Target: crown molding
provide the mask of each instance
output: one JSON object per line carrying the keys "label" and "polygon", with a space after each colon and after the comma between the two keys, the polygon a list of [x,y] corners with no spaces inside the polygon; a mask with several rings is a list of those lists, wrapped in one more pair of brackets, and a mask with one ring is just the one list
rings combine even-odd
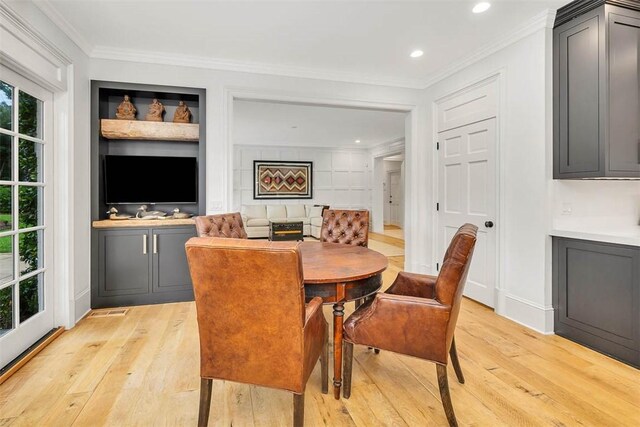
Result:
{"label": "crown molding", "polygon": [[506,34],[495,41],[456,62],[446,67],[441,71],[431,76],[426,82],[424,87],[425,89],[445,79],[479,61],[495,53],[544,28],[551,29],[553,28],[556,11],[551,9],[547,9],[525,22],[516,30]]}
{"label": "crown molding", "polygon": [[0,18],[2,18],[1,25],[6,28],[13,34],[36,45],[45,51],[50,57],[46,59],[57,65],[68,65],[72,63],[71,59],[61,50],[51,44],[49,40],[31,26],[27,25],[24,21],[4,0],[0,0]]}
{"label": "crown molding", "polygon": [[[553,28],[556,11],[548,9],[534,16],[514,31],[506,34],[495,41],[467,56],[451,64],[438,73],[432,74],[423,79],[401,79],[358,73],[344,72],[332,70],[233,60],[155,51],[145,51],[105,46],[93,46],[73,27],[48,0],[34,0],[34,4],[90,58],[164,65],[169,65],[227,71],[301,78],[414,89],[425,89],[475,63],[544,28]],[[632,1],[630,0],[608,0],[612,1]]]}
{"label": "crown molding", "polygon": [[168,65],[183,66],[199,68],[282,76],[343,82],[419,89],[424,87],[424,81],[415,79],[394,79],[381,76],[374,76],[357,73],[353,73],[289,66],[212,58],[199,56],[185,55],[163,52],[142,51],[102,46],[96,46],[91,53],[91,58]]}
{"label": "crown molding", "polygon": [[66,19],[48,0],[34,0],[33,4],[48,18],[88,56],[91,56],[93,45],[86,40]]}

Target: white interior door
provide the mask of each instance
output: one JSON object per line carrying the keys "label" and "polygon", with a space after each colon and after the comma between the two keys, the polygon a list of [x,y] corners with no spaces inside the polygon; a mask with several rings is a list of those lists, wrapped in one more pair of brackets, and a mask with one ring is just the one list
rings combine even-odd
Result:
{"label": "white interior door", "polygon": [[401,222],[400,217],[402,198],[401,190],[402,192],[401,171],[393,171],[388,173],[389,191],[389,198],[388,202],[389,206],[389,223],[393,225],[400,226]]}
{"label": "white interior door", "polygon": [[0,65],[0,368],[10,362],[54,327],[53,309],[51,220],[50,215],[53,204],[51,191],[52,175],[52,156],[51,149],[52,127],[52,94],[39,86],[6,68]]}
{"label": "white interior door", "polygon": [[465,290],[465,295],[490,307],[494,307],[494,291],[496,284],[496,229],[494,224],[496,216],[496,177],[495,158],[496,136],[496,118],[494,117],[439,133],[439,163],[438,170],[439,178],[438,245],[441,260],[451,239],[459,227],[466,222],[478,225],[478,236]]}

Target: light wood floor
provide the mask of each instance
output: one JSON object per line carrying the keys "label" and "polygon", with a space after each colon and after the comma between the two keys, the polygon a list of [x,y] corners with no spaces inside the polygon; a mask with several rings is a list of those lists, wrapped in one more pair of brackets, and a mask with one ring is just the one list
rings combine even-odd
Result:
{"label": "light wood floor", "polygon": [[[64,334],[0,387],[0,426],[135,426],[196,426],[199,390],[197,329],[194,303],[133,307],[125,317],[88,318]],[[450,385],[454,405],[460,425],[489,426],[543,425],[548,426],[640,426],[640,372],[630,367],[559,337],[541,335],[497,315],[487,308],[465,299],[455,335],[466,383],[460,386],[450,372]],[[447,425],[440,401],[434,366],[427,362],[382,351],[380,355],[356,346],[351,399],[338,401],[320,393],[319,365],[314,371],[307,386],[305,416],[306,426]],[[292,402],[290,393],[228,382],[215,381],[210,426],[286,426],[291,424]],[[389,285],[403,264],[402,257],[391,259],[389,270],[385,274],[385,284]],[[328,306],[324,314],[330,318]]]}

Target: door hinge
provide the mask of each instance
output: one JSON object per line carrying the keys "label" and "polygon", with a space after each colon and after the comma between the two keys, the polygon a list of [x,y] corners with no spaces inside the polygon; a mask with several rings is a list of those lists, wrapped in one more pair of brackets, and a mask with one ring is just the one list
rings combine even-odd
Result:
{"label": "door hinge", "polygon": [[436,210],[439,211],[439,203],[436,203]]}
{"label": "door hinge", "polygon": [[439,150],[439,142],[436,142],[436,149]]}
{"label": "door hinge", "polygon": [[436,263],[436,270],[439,271],[439,263]]}

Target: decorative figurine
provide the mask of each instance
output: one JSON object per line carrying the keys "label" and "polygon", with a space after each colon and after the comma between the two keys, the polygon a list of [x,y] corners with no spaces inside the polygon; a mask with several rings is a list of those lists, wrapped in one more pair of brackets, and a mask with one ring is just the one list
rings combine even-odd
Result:
{"label": "decorative figurine", "polygon": [[106,213],[109,215],[109,219],[112,220],[124,220],[128,219],[132,217],[131,215],[123,214],[119,214],[118,210],[114,207],[111,207],[109,211]]}
{"label": "decorative figurine", "polygon": [[163,122],[163,114],[165,110],[163,104],[158,101],[155,97],[152,102],[149,106],[148,112],[146,116],[145,120],[150,121],[156,121]]}
{"label": "decorative figurine", "polygon": [[175,219],[186,219],[191,217],[191,214],[183,212],[180,212],[179,208],[177,208],[173,210],[173,213],[172,218]]}
{"label": "decorative figurine", "polygon": [[176,109],[173,120],[174,123],[190,123],[191,117],[191,113],[187,105],[183,101],[179,101],[179,105]]}
{"label": "decorative figurine", "polygon": [[135,107],[130,100],[129,95],[124,95],[124,100],[119,105],[116,110],[116,118],[122,120],[135,120],[135,116],[137,111]]}

